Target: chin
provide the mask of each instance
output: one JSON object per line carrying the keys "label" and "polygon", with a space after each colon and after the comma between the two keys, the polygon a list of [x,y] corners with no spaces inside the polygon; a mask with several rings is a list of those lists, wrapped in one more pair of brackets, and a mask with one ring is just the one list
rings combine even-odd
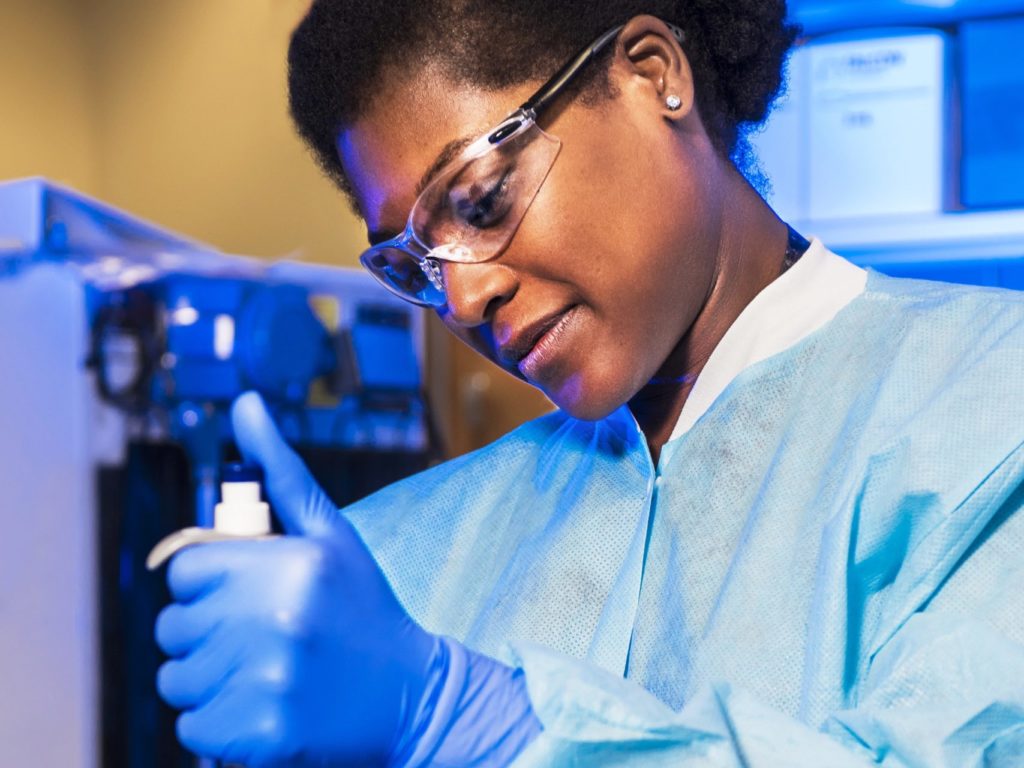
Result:
{"label": "chin", "polygon": [[588,421],[598,421],[605,418],[627,402],[628,398],[620,396],[616,393],[596,391],[591,387],[584,387],[581,377],[577,375],[562,383],[555,392],[544,388],[545,393],[560,409],[576,419]]}

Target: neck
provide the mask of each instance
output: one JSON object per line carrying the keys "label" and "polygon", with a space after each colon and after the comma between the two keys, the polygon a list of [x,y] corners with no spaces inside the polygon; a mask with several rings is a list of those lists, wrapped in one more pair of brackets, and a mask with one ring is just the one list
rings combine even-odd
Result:
{"label": "neck", "polygon": [[702,310],[651,381],[630,400],[629,406],[646,438],[653,460],[657,463],[663,446],[670,437],[695,382],[716,347],[737,318],[753,299],[784,270],[789,230],[737,172],[730,181],[732,188],[726,198],[721,229],[715,255],[716,268],[710,290]]}

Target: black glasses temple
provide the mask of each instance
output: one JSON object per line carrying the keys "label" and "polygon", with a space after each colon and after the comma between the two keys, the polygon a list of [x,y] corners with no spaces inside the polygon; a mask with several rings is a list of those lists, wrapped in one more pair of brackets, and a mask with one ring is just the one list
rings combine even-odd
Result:
{"label": "black glasses temple", "polygon": [[619,25],[607,31],[555,74],[532,96],[519,108],[524,112],[535,115],[541,112],[576,75],[581,69],[601,52],[609,43],[613,41],[625,25]]}
{"label": "black glasses temple", "polygon": [[[520,107],[521,111],[536,117],[547,105],[551,100],[555,98],[583,67],[591,61],[610,43],[615,40],[620,31],[626,26],[622,24],[608,30],[580,53],[553,76],[532,96]],[[686,36],[684,31],[676,25],[668,22],[664,22],[678,42],[682,45]]]}

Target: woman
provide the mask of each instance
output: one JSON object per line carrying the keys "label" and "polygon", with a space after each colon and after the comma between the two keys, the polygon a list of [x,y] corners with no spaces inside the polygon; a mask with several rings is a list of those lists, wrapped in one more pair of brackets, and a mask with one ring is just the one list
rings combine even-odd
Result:
{"label": "woman", "polygon": [[744,177],[743,132],[766,117],[793,34],[782,1],[518,2],[317,0],[292,39],[291,106],[301,134],[367,223],[371,244],[362,262],[390,291],[435,309],[454,333],[500,366],[540,387],[561,409],[486,448],[390,487],[339,514],[283,443],[256,395],[242,396],[233,413],[242,452],[266,468],[269,494],[291,535],[277,541],[203,545],[177,554],[168,577],[176,602],[159,618],[157,639],[171,657],[158,677],[162,696],[182,710],[178,735],[196,753],[251,764],[527,765],[934,765],[1007,764],[1024,749],[1024,567],[1024,484],[1024,306],[1016,294],[889,279],[856,268],[786,227]]}

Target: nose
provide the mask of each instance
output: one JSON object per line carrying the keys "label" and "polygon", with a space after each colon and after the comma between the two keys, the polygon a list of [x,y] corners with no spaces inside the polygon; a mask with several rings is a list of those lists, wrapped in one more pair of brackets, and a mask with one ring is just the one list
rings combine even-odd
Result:
{"label": "nose", "polygon": [[478,326],[491,320],[498,309],[512,299],[519,287],[518,278],[513,270],[503,264],[494,262],[472,263],[443,262],[442,272],[447,300],[448,316],[459,325],[469,328]]}

